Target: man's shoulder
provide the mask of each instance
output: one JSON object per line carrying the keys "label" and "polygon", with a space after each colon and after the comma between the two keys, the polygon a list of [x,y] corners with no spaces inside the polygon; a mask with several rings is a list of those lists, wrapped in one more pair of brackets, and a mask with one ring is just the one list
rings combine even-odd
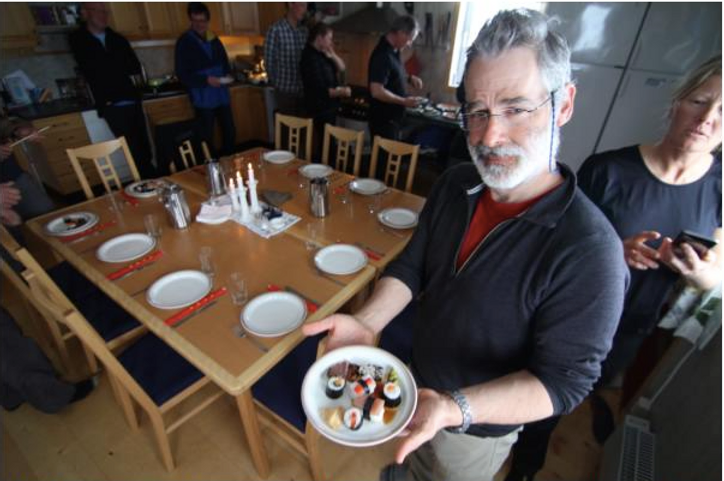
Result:
{"label": "man's shoulder", "polygon": [[620,170],[629,169],[640,164],[642,159],[637,145],[633,145],[617,149],[602,152],[594,154],[587,158],[581,167],[581,171],[585,172],[589,171],[594,172],[612,170]]}

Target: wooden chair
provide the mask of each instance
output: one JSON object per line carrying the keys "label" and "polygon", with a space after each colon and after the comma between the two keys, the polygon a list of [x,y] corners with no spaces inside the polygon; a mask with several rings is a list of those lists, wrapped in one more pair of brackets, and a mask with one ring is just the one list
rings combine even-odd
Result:
{"label": "wooden chair", "polygon": [[354,158],[351,174],[358,178],[365,132],[352,130],[325,124],[323,142],[322,163],[329,166],[329,155],[331,140],[333,137],[336,141],[335,169],[348,173],[349,161],[353,143],[355,144]]}
{"label": "wooden chair", "polygon": [[391,187],[396,187],[402,166],[403,157],[410,155],[410,158],[404,191],[411,192],[419,154],[419,145],[413,145],[401,142],[383,138],[379,136],[375,136],[374,138],[369,177],[373,178],[375,177],[380,148],[388,153],[386,169],[383,179],[386,184]]}
{"label": "wooden chair", "polygon": [[117,189],[121,189],[122,185],[116,170],[111,160],[110,155],[120,149],[123,151],[134,181],[139,181],[140,177],[133,158],[127,144],[125,137],[122,136],[117,139],[111,140],[73,149],[65,149],[68,155],[72,166],[87,198],[92,199],[95,197],[85,174],[81,166],[81,160],[92,160],[107,193],[111,193],[112,189],[111,182]]}
{"label": "wooden chair", "polygon": [[[275,149],[279,150],[284,148],[282,141],[282,126],[288,127],[289,133],[287,139],[287,150],[291,151],[299,158],[307,161],[311,161],[313,126],[313,120],[310,118],[300,118],[277,113],[275,116]],[[305,151],[302,156],[301,148],[302,135],[304,135],[304,145]],[[301,131],[306,130],[306,135]]]}
{"label": "wooden chair", "polygon": [[[179,153],[185,169],[186,170],[193,166],[197,166],[198,165],[192,143],[190,139],[186,139],[179,147]],[[201,143],[203,154],[206,160],[210,159],[211,157],[208,146],[204,140]],[[171,173],[176,173],[177,171],[175,163],[171,162],[170,165],[170,169]]]}
{"label": "wooden chair", "polygon": [[262,423],[290,445],[295,450],[309,459],[312,478],[316,481],[325,480],[319,448],[319,434],[306,418],[301,403],[301,388],[304,376],[316,359],[324,353],[324,341],[320,342],[321,336],[307,338],[254,385],[252,389],[259,418]]}
{"label": "wooden chair", "polygon": [[[23,268],[35,272],[42,273],[41,277],[46,281],[47,288],[57,300],[58,304],[67,309],[74,307],[74,302],[83,306],[81,310],[91,317],[91,321],[101,333],[109,350],[119,351],[128,345],[145,332],[146,328],[106,296],[92,283],[65,262],[54,266],[46,272],[29,252],[18,244],[4,227],[0,226],[0,241],[3,248],[13,260],[21,264]],[[75,335],[64,323],[59,323],[51,316],[47,315],[37,306],[26,282],[21,279],[12,267],[3,262],[2,269],[4,274],[14,280],[14,284],[42,316],[46,324],[54,346],[58,353],[64,370],[69,374],[75,371],[70,357],[69,344]],[[91,373],[98,371],[97,361],[86,345],[81,342]],[[61,283],[68,289],[67,294],[57,284]],[[24,252],[22,259],[18,253]]]}
{"label": "wooden chair", "polygon": [[[28,269],[24,272],[32,297],[40,311],[60,324],[66,325],[101,362],[105,366],[111,386],[127,421],[134,431],[138,431],[138,420],[134,400],[145,410],[151,421],[163,462],[167,470],[172,471],[175,465],[170,446],[168,435],[188,420],[220,397],[224,393],[199,371],[152,333],[147,333],[124,351],[117,359],[101,336],[81,313],[63,294],[24,248],[15,254]],[[173,422],[169,424],[164,417],[182,403],[187,409]],[[197,401],[192,409],[187,403],[192,398]]]}

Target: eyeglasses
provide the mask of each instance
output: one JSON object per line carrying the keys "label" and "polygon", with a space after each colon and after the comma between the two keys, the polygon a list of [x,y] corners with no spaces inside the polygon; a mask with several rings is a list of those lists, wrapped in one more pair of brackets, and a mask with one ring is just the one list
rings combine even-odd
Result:
{"label": "eyeglasses", "polygon": [[538,105],[531,109],[526,109],[518,107],[511,107],[506,109],[499,113],[492,113],[489,111],[480,111],[465,113],[468,104],[464,104],[459,116],[459,120],[461,127],[465,132],[469,132],[481,129],[486,127],[491,117],[497,117],[507,126],[517,126],[525,123],[535,112],[546,104],[551,101],[556,91],[554,89],[549,96]]}

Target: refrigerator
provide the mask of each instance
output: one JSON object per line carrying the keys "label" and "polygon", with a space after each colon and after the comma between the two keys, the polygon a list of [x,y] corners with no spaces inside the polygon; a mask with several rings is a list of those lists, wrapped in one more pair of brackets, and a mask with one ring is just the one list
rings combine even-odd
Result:
{"label": "refrigerator", "polygon": [[687,73],[721,51],[722,17],[721,3],[678,2],[674,3],[649,2],[613,3],[565,3],[551,2],[546,5],[546,13],[558,17],[560,24],[559,29],[565,36],[571,49],[572,75],[577,87],[573,118],[562,129],[562,139],[559,159],[576,171],[587,157],[594,153],[642,143],[652,143],[661,138],[667,127],[667,115],[672,92]]}

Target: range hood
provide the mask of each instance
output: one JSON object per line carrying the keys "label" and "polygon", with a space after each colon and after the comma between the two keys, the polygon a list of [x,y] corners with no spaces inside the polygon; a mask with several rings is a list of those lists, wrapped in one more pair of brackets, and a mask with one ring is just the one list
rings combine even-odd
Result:
{"label": "range hood", "polygon": [[335,31],[352,33],[373,34],[383,34],[388,32],[394,20],[399,15],[390,6],[385,5],[378,7],[373,4],[334,23],[332,26]]}

